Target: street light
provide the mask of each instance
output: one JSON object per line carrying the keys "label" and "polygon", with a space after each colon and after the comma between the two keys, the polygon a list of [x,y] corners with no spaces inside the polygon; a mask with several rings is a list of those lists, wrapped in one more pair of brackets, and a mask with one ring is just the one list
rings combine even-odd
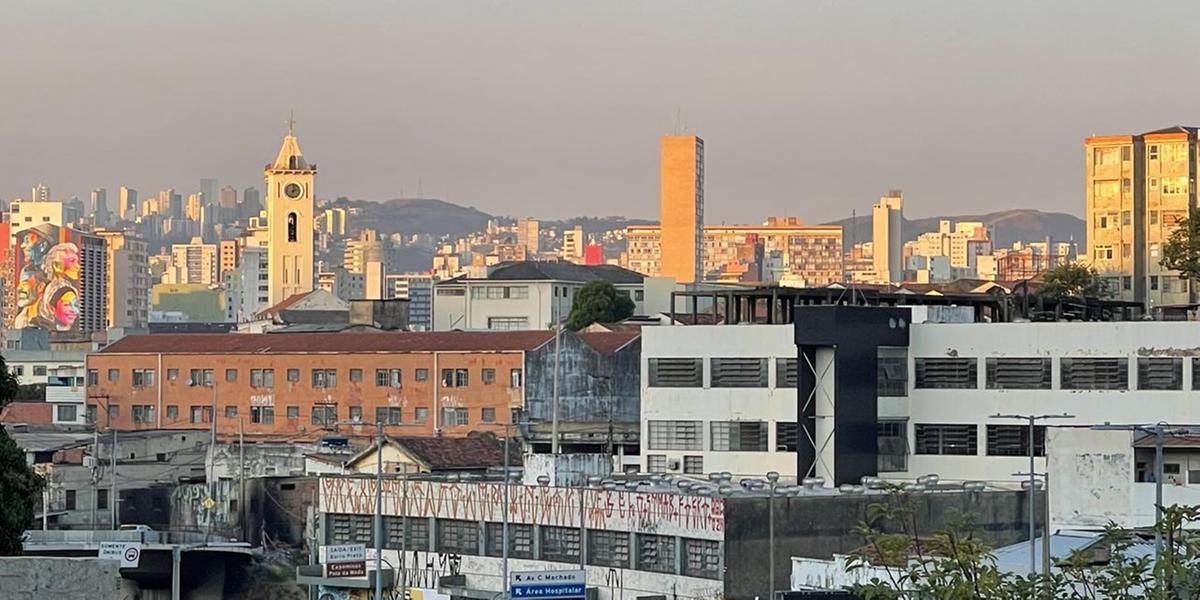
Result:
{"label": "street light", "polygon": [[777,485],[781,475],[775,471],[770,471],[766,475],[769,485],[768,510],[769,544],[769,564],[770,600],[775,600],[776,591],[775,582],[775,556],[774,501]]}
{"label": "street light", "polygon": [[[1029,489],[1029,505],[1028,509],[1029,529],[1030,564],[1030,573],[1037,573],[1037,555],[1035,537],[1036,533],[1035,522],[1035,494],[1036,489],[1035,458],[1035,422],[1044,420],[1076,418],[1075,416],[1065,413],[1054,415],[1046,414],[1042,415],[1002,414],[994,414],[989,418],[998,419],[1012,419],[1028,421],[1028,441],[1029,477],[1028,483]],[[1049,532],[1049,524],[1047,523],[1045,532]]]}

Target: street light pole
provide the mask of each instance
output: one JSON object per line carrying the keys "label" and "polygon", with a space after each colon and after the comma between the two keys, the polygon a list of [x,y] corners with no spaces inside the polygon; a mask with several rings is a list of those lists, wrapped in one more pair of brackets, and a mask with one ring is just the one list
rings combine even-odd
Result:
{"label": "street light pole", "polygon": [[769,570],[770,594],[769,600],[775,600],[776,593],[775,572],[775,533],[774,500],[777,486],[780,476],[779,472],[772,471],[767,473],[766,477],[769,483],[768,510],[769,550]]}
{"label": "street light pole", "polygon": [[[999,414],[991,415],[990,418],[1027,420],[1028,424],[1028,438],[1027,442],[1029,465],[1029,485],[1028,518],[1030,561],[1030,573],[1035,575],[1038,571],[1038,558],[1036,542],[1036,530],[1035,521],[1036,517],[1035,504],[1036,481],[1035,464],[1035,423],[1042,420],[1075,418],[1075,416],[1065,413],[1055,415],[1045,414],[1046,415]],[[1045,523],[1047,538],[1049,531],[1049,524]],[[1047,544],[1049,540],[1043,540],[1043,544]],[[1049,471],[1047,462],[1047,472]]]}
{"label": "street light pole", "polygon": [[382,542],[383,538],[382,497],[382,481],[383,443],[384,429],[382,421],[377,421],[376,428],[376,459],[375,490],[374,539],[374,548],[376,556],[375,563],[375,592],[374,599],[382,600]]}

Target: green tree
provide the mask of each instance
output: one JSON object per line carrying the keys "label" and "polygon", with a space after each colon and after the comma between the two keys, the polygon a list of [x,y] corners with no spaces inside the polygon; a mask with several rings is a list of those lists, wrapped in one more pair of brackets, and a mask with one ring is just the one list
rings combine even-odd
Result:
{"label": "green tree", "polygon": [[1112,295],[1107,285],[1094,268],[1088,266],[1072,263],[1066,263],[1045,272],[1042,276],[1042,284],[1038,290],[1038,294],[1051,298],[1073,297],[1082,298],[1103,298]]}
{"label": "green tree", "polygon": [[1163,267],[1179,272],[1181,276],[1194,280],[1200,278],[1200,215],[1191,215],[1178,223],[1177,227],[1163,245],[1160,263]]}
{"label": "green tree", "polygon": [[604,280],[594,280],[585,284],[576,295],[571,311],[565,323],[567,328],[577,331],[595,322],[609,323],[619,321],[632,316],[635,308],[634,302],[628,295],[617,290],[613,284]]}
{"label": "green tree", "polygon": [[[27,464],[24,452],[0,425],[0,555],[16,555],[21,553],[23,533],[33,523],[35,501],[43,485],[43,481]],[[8,370],[4,360],[0,356],[0,409],[12,401],[19,389],[16,378]]]}

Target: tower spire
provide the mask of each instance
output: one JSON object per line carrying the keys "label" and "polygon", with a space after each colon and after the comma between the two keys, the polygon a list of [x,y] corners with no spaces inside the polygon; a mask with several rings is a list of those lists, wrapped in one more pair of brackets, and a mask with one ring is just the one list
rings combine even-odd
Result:
{"label": "tower spire", "polygon": [[294,109],[290,109],[289,118],[286,122],[288,129],[288,136],[294,136],[294,126],[296,122],[294,118]]}

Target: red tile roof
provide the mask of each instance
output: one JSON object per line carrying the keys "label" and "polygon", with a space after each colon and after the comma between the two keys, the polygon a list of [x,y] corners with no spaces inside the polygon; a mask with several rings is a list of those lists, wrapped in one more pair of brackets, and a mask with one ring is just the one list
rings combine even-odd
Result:
{"label": "red tile roof", "polygon": [[392,352],[471,351],[492,352],[533,350],[553,340],[553,332],[546,330],[530,331],[486,331],[331,333],[210,334],[195,334],[179,335],[155,334],[126,336],[102,350],[99,354],[241,354],[286,353],[361,353]]}
{"label": "red tile roof", "polygon": [[48,425],[53,423],[52,410],[53,406],[49,403],[43,402],[13,402],[4,407],[0,414],[0,422],[7,423],[21,423],[35,425]]}
{"label": "red tile roof", "polygon": [[[406,450],[416,459],[426,464],[430,470],[476,469],[503,466],[504,462],[503,441],[492,434],[476,435],[462,437],[396,437],[391,440]],[[512,452],[521,445],[512,443],[510,450],[510,465],[521,465],[522,461],[519,450]]]}
{"label": "red tile roof", "polygon": [[632,331],[626,330],[607,332],[587,332],[575,334],[585,343],[597,351],[603,353],[610,353],[618,350],[640,336],[640,327],[636,330]]}

